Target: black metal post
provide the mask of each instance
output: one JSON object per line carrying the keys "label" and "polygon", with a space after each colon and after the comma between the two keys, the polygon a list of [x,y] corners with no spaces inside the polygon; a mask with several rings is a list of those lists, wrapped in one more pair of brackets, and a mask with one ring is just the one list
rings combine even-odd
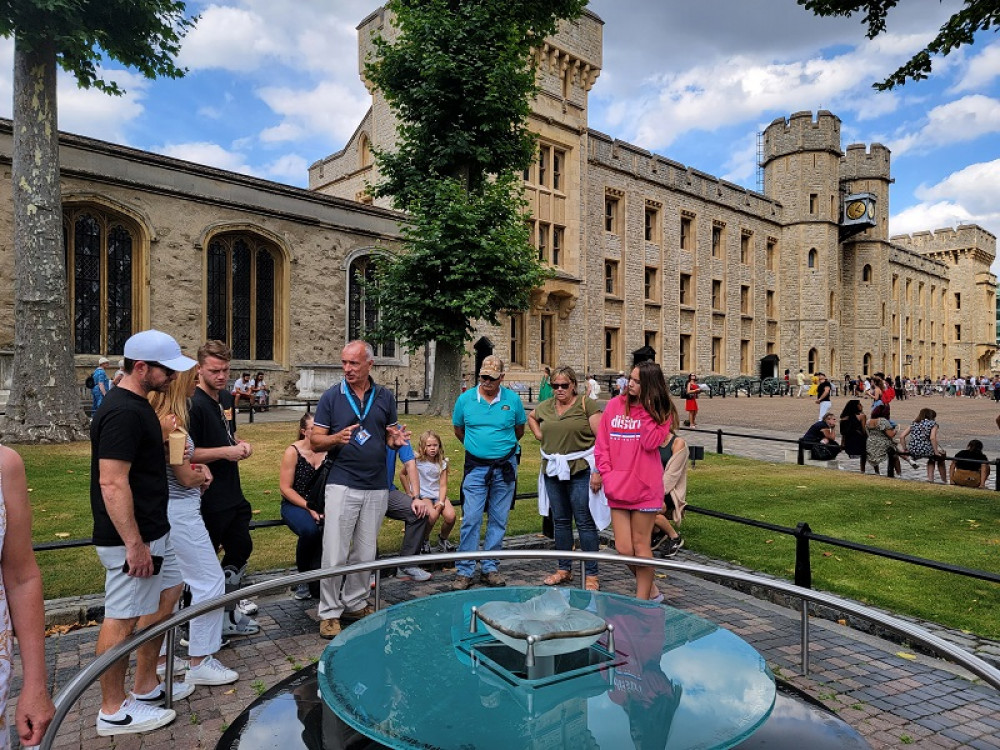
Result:
{"label": "black metal post", "polygon": [[407,397],[404,401],[404,414],[408,415],[410,413],[409,408],[409,398]]}
{"label": "black metal post", "polygon": [[252,402],[251,402],[249,411],[249,415],[248,420],[250,424],[254,424],[254,416],[255,410]]}
{"label": "black metal post", "polygon": [[797,458],[797,465],[804,465],[805,455],[805,445],[803,441],[799,439],[798,443]]}
{"label": "black metal post", "polygon": [[796,543],[795,566],[794,583],[802,588],[811,588],[811,571],[809,543],[809,534],[811,534],[811,529],[807,523],[802,522],[797,525],[795,533]]}
{"label": "black metal post", "polygon": [[995,491],[1000,492],[1000,472],[1000,458],[995,460],[994,476],[995,480]]}
{"label": "black metal post", "polygon": [[531,387],[529,385],[528,392],[528,396],[527,400],[530,404],[533,400],[533,392]]}
{"label": "black metal post", "polygon": [[723,454],[723,430],[718,428],[717,433],[717,443],[716,450],[717,454]]}
{"label": "black metal post", "polygon": [[887,477],[892,479],[895,475],[894,464],[895,464],[896,452],[890,449],[887,454]]}

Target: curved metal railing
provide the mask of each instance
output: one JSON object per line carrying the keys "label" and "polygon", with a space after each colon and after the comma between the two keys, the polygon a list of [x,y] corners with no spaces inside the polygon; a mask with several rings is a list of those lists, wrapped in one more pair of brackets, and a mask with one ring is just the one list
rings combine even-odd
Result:
{"label": "curved metal railing", "polygon": [[[799,587],[794,584],[745,572],[671,560],[650,559],[590,552],[551,550],[499,550],[501,551],[451,553],[385,558],[374,561],[289,575],[252,585],[209,601],[184,608],[159,624],[146,628],[98,657],[74,676],[55,696],[55,715],[39,747],[43,750],[51,750],[60,727],[72,707],[89,687],[113,664],[144,643],[163,634],[167,634],[167,681],[173,680],[173,629],[200,615],[244,598],[333,576],[374,571],[376,576],[375,609],[380,608],[381,570],[420,564],[430,565],[462,559],[541,560],[571,559],[580,563],[582,580],[584,564],[588,561],[646,566],[696,575],[701,577],[743,582],[800,598],[801,665],[803,674],[809,673],[809,603],[826,605],[873,622],[910,640],[966,669],[1000,692],[1000,670],[982,659],[918,626],[832,594]],[[167,707],[172,701],[167,690]]]}

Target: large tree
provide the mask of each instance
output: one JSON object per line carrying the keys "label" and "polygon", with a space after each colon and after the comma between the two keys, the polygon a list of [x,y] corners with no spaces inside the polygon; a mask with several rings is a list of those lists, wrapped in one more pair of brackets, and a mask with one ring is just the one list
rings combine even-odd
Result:
{"label": "large tree", "polygon": [[[907,80],[920,80],[926,78],[932,70],[932,55],[946,56],[952,51],[963,45],[973,44],[977,31],[984,31],[1000,25],[1000,0],[965,0],[963,8],[950,17],[931,41],[908,61],[883,81],[873,85],[877,90],[889,90],[905,84]],[[868,28],[866,35],[871,40],[886,30],[886,17],[889,12],[900,0],[797,0],[798,4],[821,16],[851,16],[857,13],[865,13],[862,21]]]}
{"label": "large tree", "polygon": [[412,220],[403,227],[404,250],[380,263],[377,288],[371,290],[380,306],[380,336],[397,338],[411,351],[429,342],[436,342],[433,393],[429,411],[438,415],[449,411],[460,390],[462,357],[477,320],[497,325],[500,312],[527,309],[531,290],[543,284],[548,274],[529,241],[520,175],[533,159],[537,141],[527,127],[531,99],[536,91],[533,49],[556,30],[558,19],[577,17],[587,0],[392,0],[387,4],[399,34],[396,40],[376,39],[377,56],[366,65],[366,76],[381,90],[398,121],[396,150],[375,153],[381,176],[375,195],[391,197],[396,208],[408,212]]}
{"label": "large tree", "polygon": [[174,64],[181,37],[196,20],[185,15],[185,3],[171,0],[0,0],[0,37],[14,37],[14,126],[12,172],[14,212],[14,248],[15,262],[13,374],[11,390],[2,427],[6,440],[20,442],[63,442],[84,437],[87,423],[75,378],[71,322],[68,315],[67,276],[63,238],[59,164],[56,77],[57,65],[73,75],[80,87],[97,89],[116,96],[124,92],[114,82],[103,79],[98,67],[103,59],[112,59],[149,77],[180,77],[185,73]]}

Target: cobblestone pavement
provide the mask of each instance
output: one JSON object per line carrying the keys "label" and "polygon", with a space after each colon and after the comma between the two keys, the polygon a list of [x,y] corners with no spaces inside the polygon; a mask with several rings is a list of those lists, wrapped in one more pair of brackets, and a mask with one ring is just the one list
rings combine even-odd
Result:
{"label": "cobblestone pavement", "polygon": [[[812,618],[811,674],[799,674],[799,612],[688,574],[673,572],[657,580],[670,605],[705,617],[741,635],[763,655],[775,673],[824,703],[865,736],[873,748],[1000,748],[1000,693],[980,683],[955,666],[895,643],[821,618]],[[178,719],[170,726],[152,733],[116,738],[97,738],[94,723],[99,703],[98,686],[92,686],[65,720],[54,746],[61,748],[176,749],[213,748],[222,732],[259,694],[318,657],[327,643],[319,637],[314,601],[296,602],[284,591],[260,598],[260,634],[238,639],[219,656],[242,677],[232,686],[198,687],[191,697],[177,703]],[[745,397],[702,399],[698,428],[742,432],[792,439],[798,438],[819,414],[811,399]],[[991,459],[1000,455],[1000,436],[994,421],[1000,408],[990,400],[932,397],[893,402],[893,418],[906,424],[923,405],[937,410],[944,445],[952,454],[974,436],[982,440]],[[54,693],[93,658],[97,629],[86,627],[47,639],[47,659]],[[449,590],[452,572],[436,570],[433,580],[420,584],[383,579],[382,605]],[[795,446],[726,436],[724,452],[778,462]],[[1000,662],[1000,645],[922,622],[929,630],[996,663]],[[548,570],[547,564],[528,562],[503,568],[510,584],[537,584]],[[634,590],[630,573],[620,565],[603,565],[600,579],[605,590],[628,594]],[[714,453],[716,435],[690,431],[684,437]],[[294,420],[300,412],[278,409],[256,417],[259,421]],[[682,549],[676,560],[708,564],[719,564]],[[100,603],[100,596],[86,600],[48,604],[81,608]],[[923,470],[905,468],[904,477],[923,479]],[[847,399],[834,398],[837,414]],[[511,541],[535,546],[538,539]],[[20,677],[15,669],[14,696]]]}

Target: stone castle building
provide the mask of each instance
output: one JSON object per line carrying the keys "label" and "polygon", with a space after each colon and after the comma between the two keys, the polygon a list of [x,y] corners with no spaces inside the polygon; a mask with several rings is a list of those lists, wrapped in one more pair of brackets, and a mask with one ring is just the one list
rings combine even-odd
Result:
{"label": "stone castle building", "polygon": [[[988,372],[995,349],[996,280],[990,271],[997,239],[977,225],[889,238],[890,154],[881,144],[841,146],[839,118],[827,111],[798,113],[774,121],[762,135],[763,193],[752,191],[588,128],[588,96],[602,69],[602,20],[587,11],[537,50],[539,91],[529,125],[539,136],[539,156],[523,177],[535,245],[555,275],[533,294],[531,310],[508,314],[498,327],[480,325],[468,369],[492,351],[511,363],[510,382],[534,383],[542,366],[566,363],[604,377],[630,366],[634,350],[650,346],[667,373],[770,375],[799,368],[831,374],[884,371],[914,376]],[[103,354],[115,359],[129,333],[151,325],[168,330],[190,351],[207,337],[226,339],[235,349],[234,369],[264,370],[282,396],[314,397],[339,376],[339,348],[378,319],[358,280],[370,273],[371,255],[398,247],[400,215],[372,202],[365,189],[378,178],[371,147],[392,147],[396,125],[382,96],[370,87],[373,105],[344,149],[310,166],[308,191],[64,133],[60,140],[69,295],[80,381]],[[13,338],[13,261],[10,189],[11,124],[0,120],[0,380]],[[404,394],[423,395],[432,381],[433,358],[389,344],[378,347],[376,377]],[[383,11],[374,12],[358,26],[361,71],[373,32],[393,35]]]}

